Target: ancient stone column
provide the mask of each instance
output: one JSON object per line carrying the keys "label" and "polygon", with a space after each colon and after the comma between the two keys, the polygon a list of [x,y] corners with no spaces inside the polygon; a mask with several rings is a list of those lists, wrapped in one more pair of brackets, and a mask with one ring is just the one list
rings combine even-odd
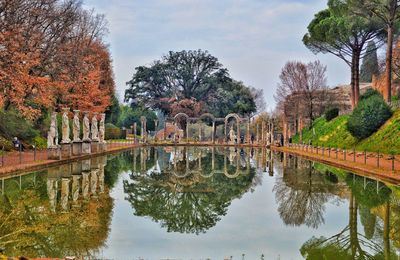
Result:
{"label": "ancient stone column", "polygon": [[155,125],[155,129],[154,140],[157,141],[157,132],[158,124],[158,120],[156,120],[158,119],[154,120]]}
{"label": "ancient stone column", "polygon": [[266,122],[262,121],[261,126],[261,144],[264,145],[265,145],[265,123]]}
{"label": "ancient stone column", "polygon": [[212,142],[214,145],[215,141],[215,121],[213,121],[212,124]]}
{"label": "ancient stone column", "polygon": [[137,137],[137,124],[138,123],[134,122],[133,127],[134,141],[134,143],[136,143]]}
{"label": "ancient stone column", "polygon": [[186,128],[186,138],[189,143],[189,139],[188,141],[189,137],[190,127],[190,123],[189,119],[187,119]]}
{"label": "ancient stone column", "polygon": [[236,137],[237,141],[237,144],[240,144],[241,137],[240,132],[240,120],[238,119],[236,119],[237,125],[237,133]]}
{"label": "ancient stone column", "polygon": [[258,145],[260,140],[259,129],[259,124],[256,123],[256,139]]}
{"label": "ancient stone column", "polygon": [[247,123],[246,136],[246,141],[249,145],[251,143],[251,139],[250,126],[250,118]]}
{"label": "ancient stone column", "polygon": [[141,131],[142,141],[144,144],[147,140],[147,136],[146,121],[146,117],[142,116],[140,117],[141,125]]}
{"label": "ancient stone column", "polygon": [[202,140],[202,127],[200,123],[198,128],[199,134],[199,142],[203,141]]}

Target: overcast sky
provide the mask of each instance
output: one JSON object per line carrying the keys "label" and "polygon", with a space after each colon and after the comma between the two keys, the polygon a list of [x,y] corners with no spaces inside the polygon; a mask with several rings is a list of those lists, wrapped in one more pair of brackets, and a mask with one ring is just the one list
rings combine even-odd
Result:
{"label": "overcast sky", "polygon": [[171,50],[176,51],[194,49],[208,50],[212,55],[217,57],[223,65],[227,68],[234,79],[242,81],[247,85],[264,89],[264,96],[269,108],[273,108],[275,103],[273,96],[279,77],[280,70],[287,60],[298,60],[306,62],[319,59],[328,66],[328,82],[330,86],[348,83],[350,78],[349,71],[344,62],[337,58],[328,54],[313,55],[303,44],[301,40],[308,24],[316,12],[326,7],[327,0],[85,0],[85,7],[94,8],[96,12],[105,14],[109,24],[109,30],[108,41],[110,45],[112,55],[118,94],[121,101],[126,87],[125,82],[131,79],[135,67],[148,64],[157,59]]}

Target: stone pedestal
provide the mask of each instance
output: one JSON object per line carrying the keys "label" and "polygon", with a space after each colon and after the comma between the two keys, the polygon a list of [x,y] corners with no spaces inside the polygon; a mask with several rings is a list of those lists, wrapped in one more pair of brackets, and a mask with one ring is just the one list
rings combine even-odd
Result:
{"label": "stone pedestal", "polygon": [[99,146],[99,152],[103,152],[107,151],[107,143],[100,143]]}
{"label": "stone pedestal", "polygon": [[52,148],[48,148],[48,159],[51,160],[59,160],[61,159],[60,154],[61,156],[60,147],[50,147]]}
{"label": "stone pedestal", "polygon": [[72,155],[72,148],[71,143],[61,143],[61,158],[70,158]]}
{"label": "stone pedestal", "polygon": [[91,142],[89,141],[83,141],[82,146],[82,154],[91,154]]}
{"label": "stone pedestal", "polygon": [[72,155],[74,156],[78,156],[82,154],[82,141],[74,141],[72,144]]}
{"label": "stone pedestal", "polygon": [[91,152],[94,153],[98,153],[100,149],[99,146],[99,142],[97,141],[93,141],[92,139],[91,148]]}

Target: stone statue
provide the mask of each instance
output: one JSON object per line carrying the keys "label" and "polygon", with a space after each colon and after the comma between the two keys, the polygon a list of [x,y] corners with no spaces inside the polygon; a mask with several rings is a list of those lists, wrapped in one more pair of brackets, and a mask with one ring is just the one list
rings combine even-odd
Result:
{"label": "stone statue", "polygon": [[105,141],[105,114],[103,113],[99,115],[101,115],[101,116],[99,124],[99,139],[100,143],[104,143]]}
{"label": "stone statue", "polygon": [[80,136],[80,129],[79,110],[74,110],[73,128],[73,141],[75,142],[79,142],[81,141]]}
{"label": "stone statue", "polygon": [[231,126],[230,129],[229,133],[230,143],[235,143],[236,136],[234,130],[233,131],[233,126]]}
{"label": "stone statue", "polygon": [[88,142],[92,141],[91,140],[89,137],[90,129],[90,122],[88,116],[89,112],[85,111],[84,113],[83,124],[83,141]]}
{"label": "stone statue", "polygon": [[48,131],[47,142],[47,147],[49,148],[53,148],[57,146],[58,144],[58,138],[57,119],[57,113],[55,112],[53,112],[51,116],[50,130]]}
{"label": "stone statue", "polygon": [[64,111],[62,121],[62,143],[70,143],[71,141],[69,136],[70,132],[69,122],[68,115],[69,108],[65,108],[63,109]]}
{"label": "stone statue", "polygon": [[92,141],[98,142],[99,141],[98,134],[98,127],[97,114],[99,113],[93,113],[93,115],[91,123],[91,137]]}

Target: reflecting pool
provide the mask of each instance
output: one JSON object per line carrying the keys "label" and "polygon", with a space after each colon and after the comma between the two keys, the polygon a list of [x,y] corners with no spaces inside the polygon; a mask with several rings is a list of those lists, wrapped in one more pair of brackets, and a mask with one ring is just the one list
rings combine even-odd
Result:
{"label": "reflecting pool", "polygon": [[51,257],[77,256],[81,258],[96,259],[397,259],[400,252],[400,187],[365,178],[336,168],[264,149],[209,147],[147,147],[77,162],[19,176],[1,178],[0,223],[0,245],[8,256]]}

